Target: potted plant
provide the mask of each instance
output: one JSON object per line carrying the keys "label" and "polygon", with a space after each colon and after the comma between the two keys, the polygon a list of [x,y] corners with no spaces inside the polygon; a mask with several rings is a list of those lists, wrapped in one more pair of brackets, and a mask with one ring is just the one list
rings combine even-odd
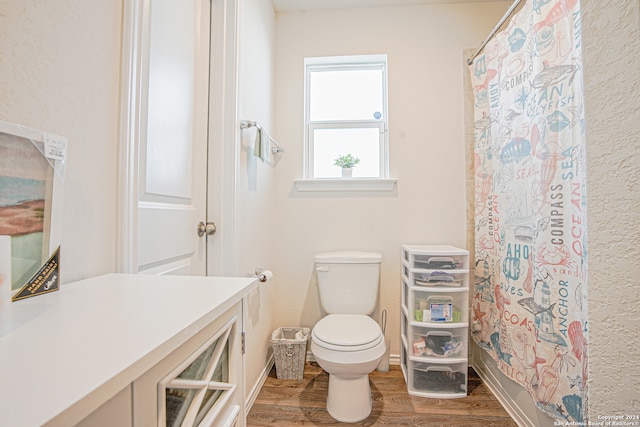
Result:
{"label": "potted plant", "polygon": [[359,158],[355,157],[351,154],[347,154],[345,155],[341,155],[336,158],[334,162],[334,165],[342,168],[342,178],[348,178],[352,177],[352,169],[360,162]]}

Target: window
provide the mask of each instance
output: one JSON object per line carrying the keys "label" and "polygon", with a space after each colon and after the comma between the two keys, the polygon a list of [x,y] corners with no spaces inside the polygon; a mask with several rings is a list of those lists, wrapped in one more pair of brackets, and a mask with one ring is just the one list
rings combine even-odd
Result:
{"label": "window", "polygon": [[310,58],[305,59],[305,180],[338,179],[342,177],[342,169],[333,163],[338,156],[350,154],[360,160],[352,172],[353,178],[372,179],[388,179],[387,106],[387,94],[386,55],[353,56]]}

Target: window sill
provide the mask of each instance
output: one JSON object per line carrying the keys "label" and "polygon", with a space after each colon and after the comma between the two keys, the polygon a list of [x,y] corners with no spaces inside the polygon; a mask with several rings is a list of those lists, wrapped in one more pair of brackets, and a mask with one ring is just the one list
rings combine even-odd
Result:
{"label": "window sill", "polygon": [[294,181],[297,191],[306,192],[337,191],[392,191],[397,183],[397,179],[356,179],[316,179],[296,180]]}

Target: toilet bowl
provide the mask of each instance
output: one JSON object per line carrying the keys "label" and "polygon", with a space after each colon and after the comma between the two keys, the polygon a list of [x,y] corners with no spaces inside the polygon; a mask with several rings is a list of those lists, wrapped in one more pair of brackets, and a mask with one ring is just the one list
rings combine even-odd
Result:
{"label": "toilet bowl", "polygon": [[330,415],[338,421],[351,423],[360,421],[368,417],[372,408],[371,392],[369,383],[368,374],[376,368],[384,355],[386,348],[384,336],[379,325],[369,316],[362,314],[329,314],[318,322],[312,330],[311,345],[311,350],[317,362],[329,375],[329,383],[327,401],[327,409]]}

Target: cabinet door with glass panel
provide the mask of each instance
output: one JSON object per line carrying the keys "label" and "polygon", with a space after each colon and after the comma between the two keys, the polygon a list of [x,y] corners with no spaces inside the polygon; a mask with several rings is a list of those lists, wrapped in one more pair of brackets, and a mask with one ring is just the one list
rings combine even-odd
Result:
{"label": "cabinet door with glass panel", "polygon": [[134,383],[134,425],[147,426],[171,426],[180,427],[203,426],[244,426],[244,413],[240,388],[241,380],[241,345],[240,341],[241,303],[237,305],[197,334],[181,347],[150,370]]}

